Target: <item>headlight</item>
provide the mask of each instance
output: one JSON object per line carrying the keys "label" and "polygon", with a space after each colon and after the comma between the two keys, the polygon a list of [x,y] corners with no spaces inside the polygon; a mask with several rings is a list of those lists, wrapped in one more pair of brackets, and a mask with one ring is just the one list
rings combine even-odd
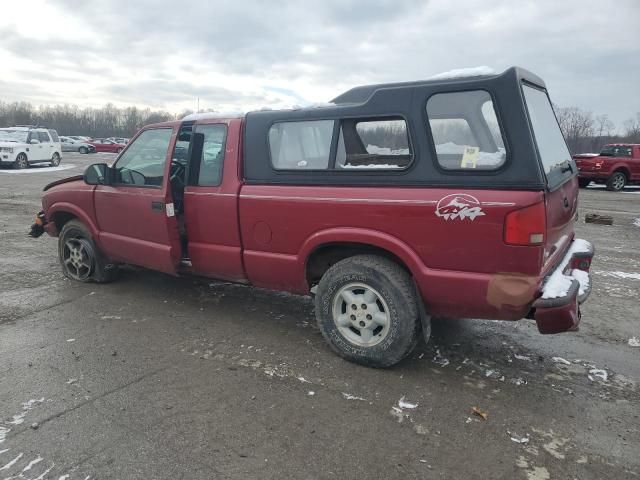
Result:
{"label": "headlight", "polygon": [[3,152],[13,153],[13,147],[0,147],[0,151]]}

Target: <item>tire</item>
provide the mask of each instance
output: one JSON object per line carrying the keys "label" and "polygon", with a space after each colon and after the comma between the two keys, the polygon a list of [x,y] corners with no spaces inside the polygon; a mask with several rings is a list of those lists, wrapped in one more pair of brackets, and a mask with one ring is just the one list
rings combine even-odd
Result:
{"label": "tire", "polygon": [[80,147],[79,150],[78,150],[80,154],[88,154],[88,150],[87,148],[83,146],[84,147]]}
{"label": "tire", "polygon": [[606,183],[607,190],[614,191],[619,191],[623,189],[627,182],[627,178],[625,174],[620,171],[615,171],[609,178]]}
{"label": "tire", "polygon": [[28,159],[25,153],[19,153],[13,165],[14,170],[15,169],[25,169],[29,167],[29,164]]}
{"label": "tire", "polygon": [[57,152],[53,154],[53,155],[50,163],[52,167],[58,167],[61,161],[60,155]]}
{"label": "tire", "polygon": [[122,150],[122,148],[118,148],[117,150],[116,148],[116,154],[119,154]]}
{"label": "tire", "polygon": [[87,228],[81,221],[73,219],[66,223],[59,234],[58,243],[59,258],[64,275],[73,280],[83,282],[109,283],[117,278],[117,265],[112,263],[97,249]]}
{"label": "tire", "polygon": [[413,349],[418,342],[421,325],[415,288],[410,276],[396,263],[388,259],[374,255],[359,255],[337,262],[326,271],[319,283],[315,300],[317,322],[324,338],[336,353],[349,361],[367,366],[380,368],[392,366],[404,359]]}
{"label": "tire", "polygon": [[581,188],[586,188],[591,182],[591,180],[589,179],[578,179],[580,189]]}

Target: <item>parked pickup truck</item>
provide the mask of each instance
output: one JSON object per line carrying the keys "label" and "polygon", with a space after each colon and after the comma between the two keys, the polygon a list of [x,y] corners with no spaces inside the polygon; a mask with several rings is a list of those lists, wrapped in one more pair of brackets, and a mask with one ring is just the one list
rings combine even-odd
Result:
{"label": "parked pickup truck", "polygon": [[331,349],[353,362],[380,367],[393,365],[409,354],[422,334],[428,341],[431,315],[510,320],[533,318],[542,334],[577,330],[581,304],[590,292],[589,270],[594,250],[589,242],[573,238],[578,196],[577,170],[557,124],[543,80],[525,70],[513,67],[501,74],[357,87],[341,95],[324,107],[256,112],[239,115],[193,115],[178,121],[146,126],[130,142],[111,167],[103,163],[89,166],[84,174],[45,186],[43,209],[31,231],[35,237],[43,231],[58,238],[58,252],[64,274],[73,280],[103,282],[114,280],[119,264],[132,264],[176,275],[194,274],[304,295],[314,294],[318,324]]}
{"label": "parked pickup truck", "polygon": [[611,144],[603,147],[600,154],[581,154],[573,156],[579,170],[579,183],[582,188],[587,187],[592,181],[599,184],[605,184],[608,190],[617,191],[622,190],[626,185],[640,183],[640,144]]}

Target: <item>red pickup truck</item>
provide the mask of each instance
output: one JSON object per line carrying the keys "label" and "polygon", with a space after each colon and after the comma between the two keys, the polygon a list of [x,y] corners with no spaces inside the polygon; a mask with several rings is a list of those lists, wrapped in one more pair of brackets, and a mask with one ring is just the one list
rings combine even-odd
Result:
{"label": "red pickup truck", "polygon": [[317,323],[333,351],[354,362],[380,367],[393,365],[409,354],[422,334],[428,341],[431,315],[511,320],[534,318],[542,334],[576,330],[580,319],[579,305],[590,294],[589,268],[594,251],[591,243],[573,238],[578,196],[577,170],[558,126],[542,79],[525,70],[513,67],[502,74],[356,87],[323,107],[274,111],[257,111],[232,116],[194,115],[179,121],[149,125],[136,135],[112,166],[95,163],[83,175],[48,184],[32,235],[44,232],[59,238],[59,256],[64,274],[77,281],[106,282],[115,278],[119,264],[132,264],[176,275],[200,275],[315,297]]}
{"label": "red pickup truck", "polygon": [[592,181],[599,184],[606,184],[607,190],[620,191],[627,185],[640,183],[640,144],[611,144],[603,147],[599,155],[587,154],[581,154],[573,156],[579,170],[579,183],[582,188],[587,187]]}

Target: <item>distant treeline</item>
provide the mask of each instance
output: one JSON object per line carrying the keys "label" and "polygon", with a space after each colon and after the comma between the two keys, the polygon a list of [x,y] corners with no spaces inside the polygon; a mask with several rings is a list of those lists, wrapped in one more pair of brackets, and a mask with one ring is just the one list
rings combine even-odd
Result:
{"label": "distant treeline", "polygon": [[583,110],[577,107],[560,107],[553,105],[561,128],[570,150],[574,154],[578,153],[599,152],[604,145],[611,143],[640,143],[640,112],[637,113],[635,118],[631,118],[623,122],[623,127],[616,133],[616,127],[606,114],[594,116],[593,112]]}
{"label": "distant treeline", "polygon": [[37,109],[29,103],[23,102],[6,103],[0,101],[0,127],[5,127],[19,125],[40,125],[55,129],[62,135],[80,135],[94,137],[131,137],[144,125],[181,118],[192,111],[187,111],[177,115],[163,111],[154,111],[150,109],[140,109],[136,107],[119,108],[109,103],[101,108],[81,107],[70,105],[41,106]]}
{"label": "distant treeline", "polygon": [[[187,110],[176,115],[168,112],[134,107],[121,108],[108,104],[101,108],[81,107],[69,105],[41,106],[37,108],[26,102],[18,102],[8,103],[0,101],[0,127],[19,125],[40,125],[55,129],[62,135],[82,135],[94,137],[131,137],[142,127],[148,124],[177,119],[191,113]],[[624,122],[622,128],[616,132],[616,127],[607,115],[595,115],[591,112],[575,107],[554,107],[562,130],[572,153],[598,152],[604,144],[621,142],[640,143],[640,111],[635,117]],[[368,142],[398,148],[406,148],[406,134],[403,128],[394,124],[391,129],[380,126],[361,133]],[[461,137],[461,144],[467,142]]]}

